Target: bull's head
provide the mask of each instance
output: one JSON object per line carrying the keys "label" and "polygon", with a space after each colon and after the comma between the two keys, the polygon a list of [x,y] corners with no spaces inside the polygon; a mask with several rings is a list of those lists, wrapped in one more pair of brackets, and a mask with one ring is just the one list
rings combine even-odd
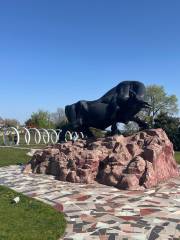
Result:
{"label": "bull's head", "polygon": [[144,96],[145,95],[139,96],[137,96],[136,93],[131,91],[130,98],[129,97],[130,101],[132,101],[138,108],[142,109],[145,108],[149,109],[147,108],[151,108],[151,105],[147,102],[143,100]]}

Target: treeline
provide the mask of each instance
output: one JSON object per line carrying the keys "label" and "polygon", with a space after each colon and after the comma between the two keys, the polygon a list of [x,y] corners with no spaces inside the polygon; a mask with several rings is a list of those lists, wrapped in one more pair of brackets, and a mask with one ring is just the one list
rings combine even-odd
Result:
{"label": "treeline", "polygon": [[[161,128],[166,131],[167,134],[174,146],[174,149],[180,151],[180,119],[177,114],[178,114],[178,98],[174,95],[169,95],[165,92],[164,87],[156,85],[150,85],[145,89],[147,89],[145,99],[151,106],[151,108],[143,110],[138,114],[140,118],[145,120],[149,125],[150,128]],[[24,124],[29,127],[46,128],[46,129],[51,128],[59,129],[66,125],[67,121],[64,110],[63,108],[58,108],[56,112],[52,113],[45,111],[41,110],[32,113],[30,118]],[[140,130],[139,129],[136,123],[131,122],[124,126],[123,134],[128,135]],[[0,125],[9,126],[18,126],[20,123],[15,119],[4,119],[0,118]],[[93,130],[97,133],[101,135],[100,131]]]}
{"label": "treeline", "polygon": [[56,112],[52,113],[51,113],[47,111],[40,110],[37,112],[33,112],[31,116],[25,123],[25,125],[29,127],[44,128],[46,129],[51,128],[56,128],[54,129],[60,128],[66,124],[67,122],[64,110],[63,108],[58,108]]}
{"label": "treeline", "polygon": [[6,126],[4,127],[10,127],[11,126],[16,127],[20,125],[20,123],[17,119],[13,119],[7,118],[4,119],[0,117],[0,127]]}
{"label": "treeline", "polygon": [[[65,113],[63,108],[58,108],[56,112],[51,113],[47,111],[39,110],[36,112],[34,112],[32,113],[30,118],[25,121],[24,125],[28,127],[45,128],[45,129],[52,128],[56,129],[61,127],[66,124],[67,120],[66,119]],[[18,120],[14,119],[2,119],[0,116],[0,126],[3,127],[9,127],[13,126],[14,127],[18,127],[20,126],[20,122]]]}

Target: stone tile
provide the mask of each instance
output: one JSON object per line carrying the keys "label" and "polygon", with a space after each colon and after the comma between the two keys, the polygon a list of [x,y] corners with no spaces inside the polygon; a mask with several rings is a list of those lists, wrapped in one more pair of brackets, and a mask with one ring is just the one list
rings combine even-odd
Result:
{"label": "stone tile", "polygon": [[55,180],[53,176],[45,175],[21,174],[21,167],[17,166],[0,167],[0,184],[7,186],[17,191],[51,205],[60,212],[64,212],[68,223],[65,235],[63,239],[68,240],[89,240],[93,239],[104,240],[114,240],[129,239],[136,240],[173,239],[175,240],[180,238],[180,225],[179,221],[180,211],[180,177],[176,179],[172,179],[168,182],[159,185],[156,189],[152,189],[145,191],[123,191],[115,188],[102,185],[97,183],[85,185],[86,184],[76,184],[65,182]]}

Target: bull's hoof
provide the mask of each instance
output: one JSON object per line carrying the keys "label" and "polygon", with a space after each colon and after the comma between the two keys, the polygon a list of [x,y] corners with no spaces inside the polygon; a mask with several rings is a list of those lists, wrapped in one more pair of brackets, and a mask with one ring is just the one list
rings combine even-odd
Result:
{"label": "bull's hoof", "polygon": [[121,131],[117,129],[118,130],[112,131],[110,133],[111,136],[117,135],[121,135]]}
{"label": "bull's hoof", "polygon": [[145,122],[141,124],[140,128],[141,132],[143,130],[150,129],[150,127],[148,123],[146,122]]}

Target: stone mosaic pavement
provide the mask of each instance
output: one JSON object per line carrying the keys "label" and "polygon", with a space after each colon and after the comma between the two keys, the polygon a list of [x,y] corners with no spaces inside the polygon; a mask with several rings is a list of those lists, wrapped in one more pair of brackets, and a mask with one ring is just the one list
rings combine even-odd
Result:
{"label": "stone mosaic pavement", "polygon": [[147,239],[152,240],[159,239],[163,240],[170,239],[180,239],[180,179],[173,179],[165,184],[161,184],[158,188],[145,191],[122,191],[115,188],[101,185],[96,183],[92,185],[76,184],[57,181],[51,176],[44,175],[22,174],[19,166],[0,167],[0,184],[7,186],[15,190],[54,206],[57,210],[65,213],[68,224],[63,240],[89,240],[93,239],[102,240],[118,240],[122,239],[143,240]]}

